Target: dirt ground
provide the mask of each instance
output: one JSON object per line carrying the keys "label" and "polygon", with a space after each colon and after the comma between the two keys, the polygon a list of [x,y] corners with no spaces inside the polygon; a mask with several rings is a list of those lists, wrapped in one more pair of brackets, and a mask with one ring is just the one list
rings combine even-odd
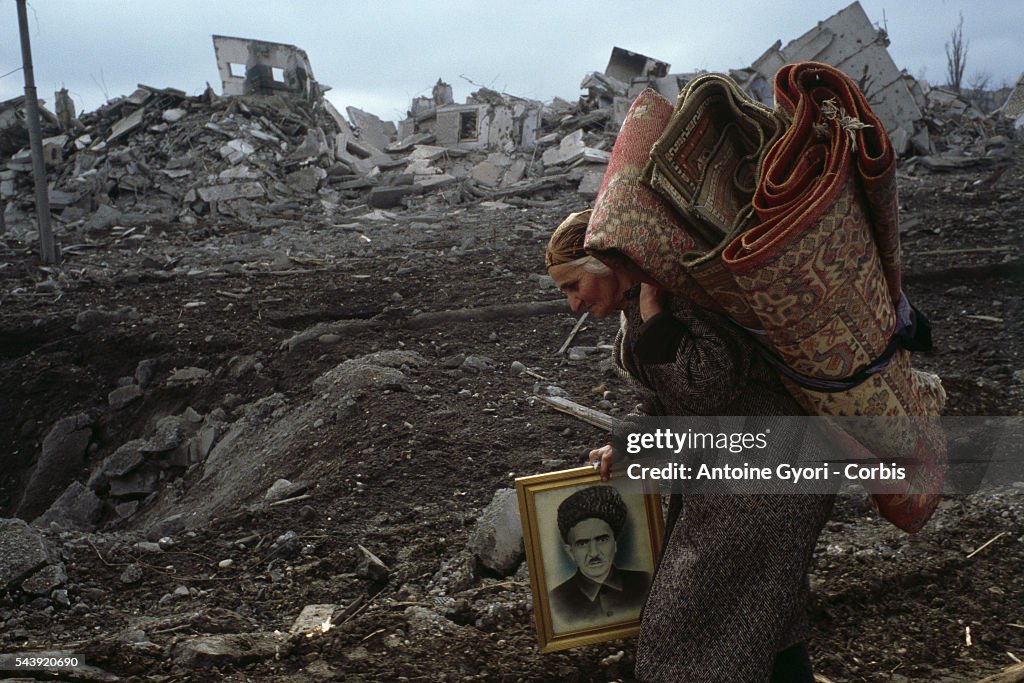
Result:
{"label": "dirt ground", "polygon": [[[152,223],[128,237],[114,231],[78,244],[68,235],[62,266],[45,272],[21,242],[0,245],[0,516],[13,517],[48,429],[62,417],[87,412],[94,417],[88,456],[67,478],[86,482],[98,464],[131,439],[149,437],[160,419],[190,409],[228,425],[247,418],[251,427],[211,481],[212,462],[162,470],[156,493],[138,497],[138,510],[122,518],[108,505],[98,531],[46,530],[66,565],[69,605],[45,605],[13,592],[0,598],[0,653],[60,650],[123,680],[174,681],[629,681],[633,674],[634,642],[613,642],[552,654],[537,652],[526,571],[504,578],[481,572],[463,550],[479,511],[517,476],[574,466],[604,438],[601,431],[545,407],[533,397],[534,376],[509,371],[515,360],[592,408],[612,391],[612,413],[628,412],[633,397],[610,369],[607,350],[575,362],[556,354],[576,320],[570,312],[412,329],[402,322],[419,313],[559,298],[543,275],[543,246],[551,228],[581,201],[570,192],[535,197],[528,205],[494,208],[475,203],[448,205],[440,195],[391,214],[353,212],[342,228],[294,218],[252,228],[211,220],[196,226]],[[1024,485],[946,499],[924,530],[911,536],[878,519],[864,496],[843,496],[819,543],[814,588],[812,653],[818,672],[837,683],[892,681],[975,681],[1024,656]],[[938,174],[910,166],[900,173],[907,294],[933,322],[937,351],[913,362],[942,376],[952,415],[1022,415],[1024,405],[1021,237],[1024,232],[1024,166],[1018,161],[994,182],[986,184],[987,171]],[[341,398],[316,380],[349,359],[391,349],[417,353],[400,368],[406,379]],[[328,633],[287,635],[302,607],[320,602],[348,607]],[[112,410],[107,396],[145,360],[155,360],[155,377],[138,400]],[[394,320],[389,326],[357,326],[289,348],[281,344],[317,323],[372,318]],[[240,634],[231,658],[190,653],[183,644],[202,634]],[[278,506],[261,506],[264,493],[280,477],[304,485],[305,499]],[[616,321],[588,321],[573,344],[594,347],[612,343]],[[384,581],[359,571],[361,544],[391,568]],[[181,368],[203,368],[210,375],[185,382],[168,381]],[[83,311],[132,311],[83,325]],[[114,680],[83,671],[63,673],[67,680]],[[161,548],[142,550],[135,543],[162,538]],[[137,581],[124,580],[130,566],[142,569]],[[182,512],[179,527],[160,524]]]}

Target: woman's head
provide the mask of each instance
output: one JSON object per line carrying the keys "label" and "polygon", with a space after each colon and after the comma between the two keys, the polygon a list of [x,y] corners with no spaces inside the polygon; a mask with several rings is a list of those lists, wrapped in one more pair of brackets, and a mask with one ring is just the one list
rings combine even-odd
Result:
{"label": "woman's head", "polygon": [[559,288],[567,297],[574,313],[584,309],[596,318],[603,318],[624,307],[626,293],[635,283],[627,274],[614,270],[584,251],[584,242],[591,209],[571,214],[558,226],[550,238],[545,258],[549,274]]}

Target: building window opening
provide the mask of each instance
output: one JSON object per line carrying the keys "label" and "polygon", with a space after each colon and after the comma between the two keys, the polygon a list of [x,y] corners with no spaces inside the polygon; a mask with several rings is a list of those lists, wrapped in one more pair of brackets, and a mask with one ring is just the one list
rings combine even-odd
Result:
{"label": "building window opening", "polygon": [[459,141],[470,140],[475,140],[479,138],[478,123],[478,111],[470,111],[460,112],[459,117]]}

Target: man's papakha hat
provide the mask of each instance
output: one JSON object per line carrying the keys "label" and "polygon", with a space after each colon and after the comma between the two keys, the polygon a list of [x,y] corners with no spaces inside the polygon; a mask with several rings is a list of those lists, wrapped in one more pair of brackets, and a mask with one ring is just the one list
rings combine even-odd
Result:
{"label": "man's papakha hat", "polygon": [[627,508],[618,491],[611,486],[597,485],[577,491],[565,499],[558,507],[557,520],[560,534],[564,542],[568,543],[568,533],[578,523],[589,518],[599,518],[606,522],[617,538],[624,527],[627,515]]}

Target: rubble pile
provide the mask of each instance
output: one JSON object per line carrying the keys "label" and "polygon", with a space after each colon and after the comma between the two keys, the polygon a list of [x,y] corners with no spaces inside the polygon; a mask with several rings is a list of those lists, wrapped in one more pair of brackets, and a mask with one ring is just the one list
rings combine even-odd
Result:
{"label": "rubble pile", "polygon": [[[213,35],[223,96],[209,88],[193,98],[178,90],[140,85],[136,91],[77,119],[67,91],[56,93],[57,114],[42,110],[50,204],[62,244],[87,242],[117,226],[179,226],[186,230],[209,226],[268,227],[268,220],[301,220],[309,226],[330,227],[372,210],[495,201],[514,205],[549,200],[559,192],[575,190],[585,201],[596,197],[617,131],[633,99],[645,88],[653,88],[672,101],[699,72],[672,73],[669,63],[615,46],[604,71],[586,74],[576,103],[556,97],[548,105],[481,87],[462,103],[454,102],[451,86],[439,79],[428,96],[413,98],[406,118],[396,124],[350,106],[343,115],[323,96],[330,88],[315,81],[307,54],[295,46]],[[896,67],[887,51],[888,35],[872,24],[857,1],[784,46],[779,40],[750,66],[729,73],[751,97],[770,105],[772,76],[782,64],[803,60],[827,61],[852,74],[885,124],[898,155],[921,158],[924,169],[943,170],[998,161],[1020,115],[1020,85],[999,112],[987,115],[962,95],[918,81]],[[21,97],[0,104],[0,233],[25,245],[35,240],[31,163]]]}
{"label": "rubble pile", "polygon": [[968,96],[944,88],[930,87],[924,82],[920,82],[924,94],[923,119],[928,135],[926,147],[922,141],[914,140],[916,155],[904,166],[909,169],[920,166],[931,171],[946,171],[965,168],[1001,167],[1009,158],[1012,149],[1010,142],[1014,135],[1013,123],[998,111],[986,115]]}
{"label": "rubble pile", "polygon": [[[209,88],[199,97],[187,97],[181,91],[140,86],[135,92],[78,119],[61,131],[56,117],[46,116],[43,145],[50,184],[49,198],[58,235],[72,235],[75,242],[87,241],[115,227],[232,224],[252,228],[272,219],[301,220],[313,225],[329,226],[348,213],[437,202],[446,206],[481,200],[507,200],[528,195],[544,200],[546,191],[577,187],[586,195],[595,195],[614,141],[606,114],[586,115],[580,106],[562,102],[542,117],[540,105],[481,88],[461,106],[450,102],[450,86],[435,86],[449,97],[414,101],[411,116],[398,127],[350,106],[347,120],[324,98],[303,99],[283,93],[218,96]],[[12,115],[3,139],[14,151],[0,168],[0,198],[6,205],[4,224],[7,237],[27,243],[34,240],[31,162],[26,136],[17,135],[21,118]],[[11,101],[4,111],[14,111],[19,103]]]}

